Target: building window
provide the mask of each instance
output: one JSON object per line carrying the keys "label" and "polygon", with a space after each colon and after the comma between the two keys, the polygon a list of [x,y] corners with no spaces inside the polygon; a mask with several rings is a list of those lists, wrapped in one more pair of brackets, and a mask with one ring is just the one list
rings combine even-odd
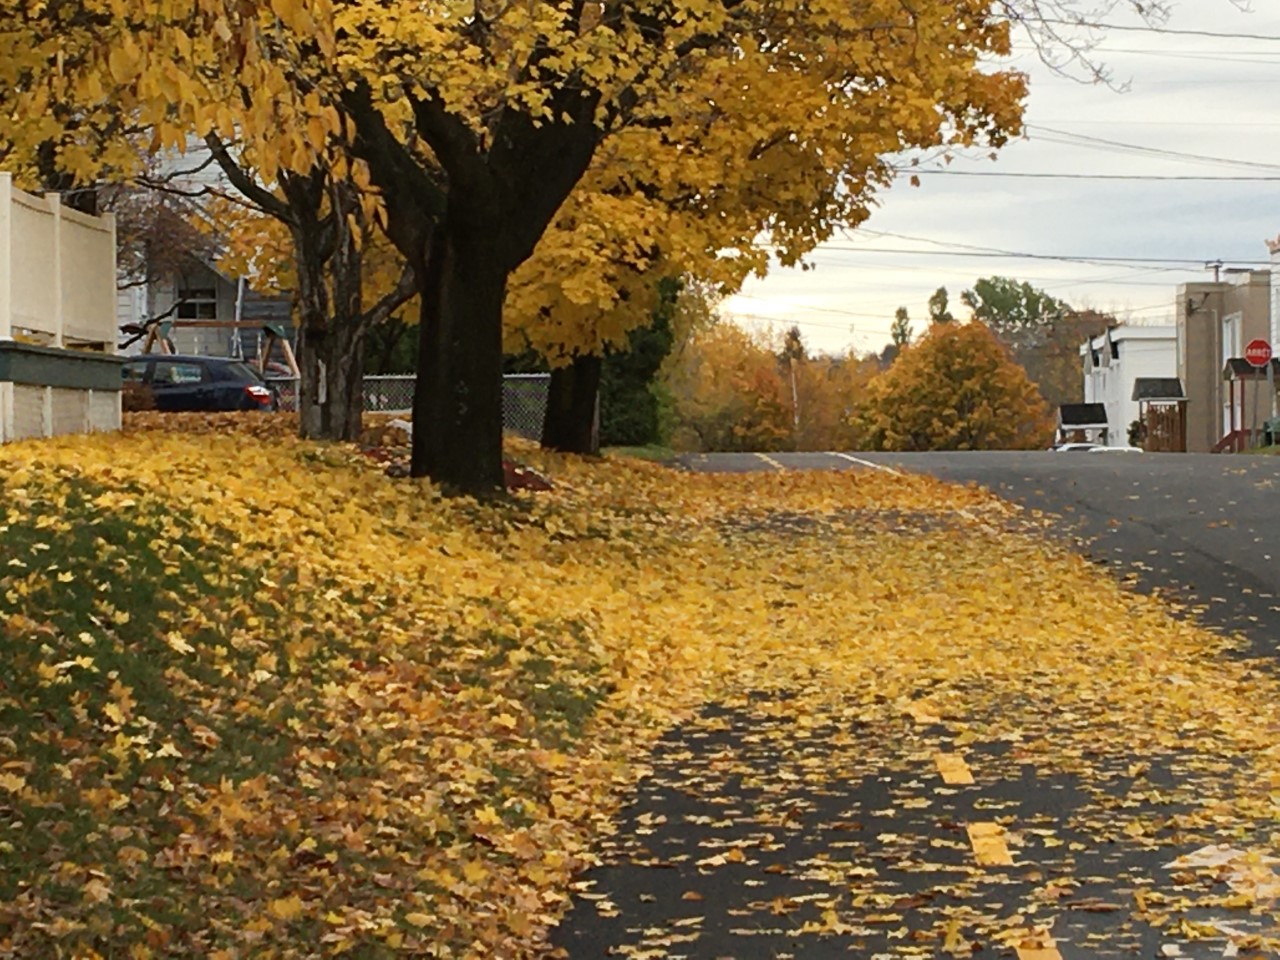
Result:
{"label": "building window", "polygon": [[176,313],[177,319],[205,319],[212,320],[217,319],[217,303],[216,288],[178,288],[178,304]]}

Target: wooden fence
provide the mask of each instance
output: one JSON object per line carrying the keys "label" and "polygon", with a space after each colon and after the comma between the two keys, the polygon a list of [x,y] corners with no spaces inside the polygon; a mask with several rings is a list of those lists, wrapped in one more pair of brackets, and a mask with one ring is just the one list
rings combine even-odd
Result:
{"label": "wooden fence", "polygon": [[85,347],[113,353],[116,336],[115,222],[113,216],[93,217],[64,207],[56,194],[39,198],[13,187],[11,175],[0,173],[0,340],[17,340],[55,347]]}

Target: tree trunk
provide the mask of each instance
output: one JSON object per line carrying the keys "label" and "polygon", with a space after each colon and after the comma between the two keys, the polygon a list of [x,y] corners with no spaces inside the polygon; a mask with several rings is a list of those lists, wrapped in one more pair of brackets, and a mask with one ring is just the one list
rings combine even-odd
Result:
{"label": "tree trunk", "polygon": [[575,356],[570,365],[552,369],[541,441],[544,448],[570,453],[599,455],[599,392],[603,359],[597,356]]}
{"label": "tree trunk", "polygon": [[300,416],[300,435],[306,439],[357,441],[362,433],[363,337],[354,322],[332,318],[329,323],[305,324],[299,328],[298,359],[301,375],[298,393],[298,408]]}
{"label": "tree trunk", "polygon": [[411,477],[430,477],[449,493],[487,497],[503,492],[501,379],[502,371],[502,312],[509,269],[495,255],[492,242],[496,226],[477,216],[465,214],[447,217],[435,232],[420,285],[422,299],[419,360],[414,399]]}
{"label": "tree trunk", "polygon": [[329,196],[333,207],[328,236],[318,220],[309,219],[294,232],[301,318],[298,355],[301,377],[298,393],[301,437],[306,438],[357,442],[362,432],[365,317],[362,313],[362,262],[359,240],[351,230],[351,214],[357,202],[353,192],[342,183],[330,187]]}

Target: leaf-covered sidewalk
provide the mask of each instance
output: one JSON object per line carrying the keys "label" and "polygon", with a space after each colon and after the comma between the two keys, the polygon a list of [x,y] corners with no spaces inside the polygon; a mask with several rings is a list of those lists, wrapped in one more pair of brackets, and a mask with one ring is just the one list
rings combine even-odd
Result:
{"label": "leaf-covered sidewalk", "polygon": [[1155,601],[1126,592],[1013,517],[993,517],[989,512],[885,514],[794,523],[791,537],[776,523],[741,529],[742,562],[774,573],[757,580],[775,613],[776,688],[758,674],[664,739],[599,868],[578,879],[578,904],[557,936],[571,956],[804,957],[1015,956],[1024,958],[1276,956],[1280,793],[1280,729],[1273,666],[1220,655],[1235,645],[1174,618]]}
{"label": "leaf-covered sidewalk", "polygon": [[[1280,691],[1268,671],[1219,653],[1227,641],[1178,620],[1047,542],[1009,507],[976,490],[877,474],[676,475],[652,465],[584,462],[517,453],[554,477],[555,490],[491,506],[443,500],[348,448],[300,444],[263,419],[259,438],[210,418],[114,437],[77,438],[0,448],[0,645],[0,956],[531,956],[545,951],[575,882],[586,895],[555,937],[575,954],[767,955],[814,951],[903,956],[1048,946],[1041,931],[1075,901],[1099,898],[1089,915],[1125,917],[1115,936],[1158,928],[1177,942],[1223,934],[1189,904],[1208,897],[1237,920],[1241,947],[1260,949],[1280,776]],[[1087,886],[1100,846],[1156,864],[1224,839],[1249,854],[1240,864],[1183,867],[1095,895]],[[1000,784],[1033,777],[1073,799],[1046,812],[1002,799]],[[660,878],[656,892],[611,873],[636,860]],[[1006,852],[1010,865],[975,863],[981,849]],[[946,769],[970,772],[975,784],[939,784]],[[806,858],[792,856],[794,837],[812,838]]]}

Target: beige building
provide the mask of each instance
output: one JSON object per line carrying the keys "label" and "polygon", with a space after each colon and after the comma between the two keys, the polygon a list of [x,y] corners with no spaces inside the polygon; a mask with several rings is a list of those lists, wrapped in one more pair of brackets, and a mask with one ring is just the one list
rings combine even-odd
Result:
{"label": "beige building", "polygon": [[[1224,280],[1180,284],[1177,289],[1176,318],[1177,344],[1177,372],[1188,397],[1186,435],[1188,452],[1208,452],[1231,431],[1233,425],[1250,423],[1256,411],[1248,407],[1250,392],[1230,389],[1222,374],[1230,359],[1242,357],[1245,345],[1254,338],[1270,338],[1271,276],[1268,270],[1228,272]],[[1270,415],[1269,411],[1260,412],[1261,420]]]}

